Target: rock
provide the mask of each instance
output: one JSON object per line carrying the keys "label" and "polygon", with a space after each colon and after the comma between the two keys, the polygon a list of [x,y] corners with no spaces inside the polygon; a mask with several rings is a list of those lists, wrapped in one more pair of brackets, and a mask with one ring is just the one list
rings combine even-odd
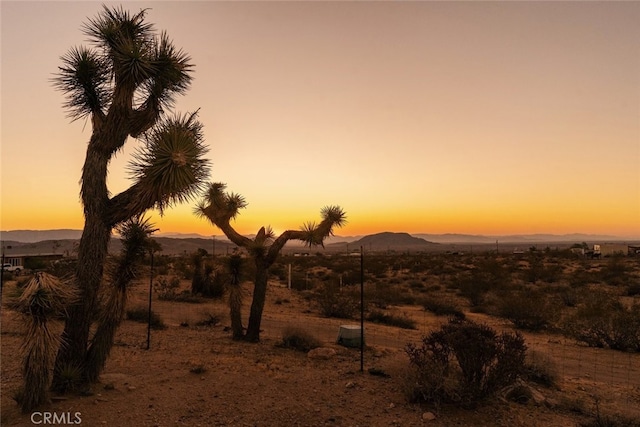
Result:
{"label": "rock", "polygon": [[307,357],[311,359],[322,360],[327,360],[331,358],[337,354],[336,350],[326,347],[321,347],[310,350],[307,354]]}
{"label": "rock", "polygon": [[354,383],[356,382],[350,381],[345,384],[346,389],[347,388],[354,388],[356,384]]}
{"label": "rock", "polygon": [[517,382],[505,388],[503,392],[505,399],[522,404],[526,404],[532,401],[536,405],[541,405],[545,403],[546,397],[541,392],[521,381],[517,381]]}
{"label": "rock", "polygon": [[430,412],[426,412],[422,414],[422,420],[425,421],[432,421],[436,419],[436,415],[434,413]]}
{"label": "rock", "polygon": [[537,405],[541,405],[545,403],[547,399],[546,398],[542,393],[534,388],[531,388],[533,402]]}

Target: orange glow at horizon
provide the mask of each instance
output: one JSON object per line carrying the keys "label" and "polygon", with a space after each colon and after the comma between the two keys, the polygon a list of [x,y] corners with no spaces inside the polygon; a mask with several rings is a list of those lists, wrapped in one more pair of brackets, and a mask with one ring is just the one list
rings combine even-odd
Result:
{"label": "orange glow at horizon", "polygon": [[[212,168],[210,181],[227,182],[229,191],[242,194],[249,203],[233,223],[239,232],[250,235],[269,224],[277,233],[319,220],[322,206],[337,204],[347,212],[347,224],[334,232],[339,235],[363,235],[386,231],[433,234],[601,234],[640,239],[640,173],[638,79],[640,72],[640,2],[139,2],[133,9],[148,7],[148,20],[194,59],[194,81],[187,92],[176,98],[175,113],[199,111]],[[65,97],[51,86],[51,78],[61,64],[60,57],[73,46],[88,45],[80,28],[102,8],[94,2],[7,2],[2,4],[2,124],[0,230],[83,228],[79,184],[86,146],[92,133],[91,120],[70,122],[63,107]],[[192,213],[195,201],[168,209],[162,218],[155,212],[148,213],[163,233],[220,235],[222,231]],[[108,183],[112,196],[132,185],[125,168],[139,141],[132,140],[110,161]]]}

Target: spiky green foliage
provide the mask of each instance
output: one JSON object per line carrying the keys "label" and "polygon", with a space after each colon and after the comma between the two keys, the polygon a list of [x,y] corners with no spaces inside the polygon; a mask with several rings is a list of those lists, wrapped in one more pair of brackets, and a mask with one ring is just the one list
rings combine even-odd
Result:
{"label": "spiky green foliage", "polygon": [[[68,365],[86,367],[95,365],[87,362],[90,340],[90,327],[94,320],[104,272],[111,229],[153,208],[163,211],[174,204],[186,201],[199,192],[209,170],[202,130],[195,113],[165,118],[165,111],[173,105],[174,98],[189,89],[193,67],[190,57],[175,47],[165,32],[157,33],[152,24],[146,21],[146,10],[130,13],[122,8],[105,6],[96,17],[88,20],[83,30],[91,46],[72,48],[62,59],[62,64],[53,80],[54,87],[66,95],[65,107],[72,119],[91,118],[92,131],[82,172],[80,193],[84,211],[85,223],[78,250],[78,260],[75,277],[82,293],[80,302],[70,308],[63,335],[68,344],[60,349],[57,357],[54,384],[60,380],[60,367]],[[139,139],[141,147],[134,156],[129,169],[134,182],[128,189],[112,196],[107,184],[108,166],[114,155],[121,150],[130,138]],[[114,319],[119,316],[123,308],[116,303],[121,297],[113,297]],[[84,378],[94,378],[95,374],[84,372]]]}
{"label": "spiky green foliage", "polygon": [[23,356],[23,372],[24,386],[20,404],[23,412],[28,412],[45,402],[50,381],[55,356],[60,343],[59,336],[51,330],[50,322],[64,312],[66,305],[74,301],[77,296],[74,288],[55,277],[46,273],[38,272],[28,283],[19,299],[17,305],[24,318],[26,327],[26,334],[21,348]]}
{"label": "spiky green foliage", "polygon": [[342,227],[346,222],[346,213],[338,206],[327,206],[321,210],[322,221],[320,223],[308,222],[299,230],[287,230],[276,238],[270,227],[262,227],[253,239],[243,236],[236,231],[229,222],[237,216],[240,209],[246,207],[246,202],[242,196],[238,194],[225,192],[226,185],[222,183],[211,183],[203,198],[197,205],[194,211],[197,216],[208,219],[213,225],[221,229],[228,239],[237,245],[246,249],[255,262],[256,268],[253,298],[246,339],[250,341],[259,341],[260,324],[265,301],[267,280],[269,267],[274,263],[285,244],[290,240],[301,240],[310,246],[323,245],[324,240],[333,234],[333,230],[337,227]]}
{"label": "spiky green foliage", "polygon": [[132,204],[129,209],[135,211],[143,211],[151,206],[155,206],[161,211],[175,203],[183,203],[202,191],[204,181],[209,173],[208,161],[202,157],[209,151],[203,141],[202,126],[196,119],[196,113],[188,115],[165,119],[144,135],[145,144],[134,154],[134,159],[129,166],[129,170],[136,183],[130,190],[136,197],[128,197],[127,201]]}
{"label": "spiky green foliage", "polygon": [[128,287],[136,277],[139,263],[147,252],[152,246],[150,236],[156,230],[148,218],[140,216],[130,220],[118,227],[118,231],[122,239],[122,250],[110,274],[111,278],[111,285],[99,317],[96,331],[87,355],[86,375],[89,381],[96,381],[106,362],[114,342],[115,334],[125,315]]}

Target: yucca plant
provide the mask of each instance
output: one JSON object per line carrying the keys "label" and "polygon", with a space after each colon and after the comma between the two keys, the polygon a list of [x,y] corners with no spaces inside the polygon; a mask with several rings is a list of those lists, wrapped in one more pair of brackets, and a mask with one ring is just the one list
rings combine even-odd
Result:
{"label": "yucca plant", "polygon": [[241,235],[231,226],[230,221],[238,215],[240,209],[246,207],[246,201],[241,195],[225,192],[226,185],[222,183],[211,183],[203,199],[195,208],[196,215],[207,219],[214,225],[221,229],[228,239],[238,246],[245,248],[253,259],[256,267],[253,297],[245,339],[254,342],[259,341],[260,326],[265,302],[268,274],[268,270],[275,261],[285,244],[290,240],[299,240],[305,242],[308,246],[323,245],[324,240],[333,234],[334,228],[343,226],[346,222],[346,214],[340,206],[326,206],[321,211],[322,220],[320,223],[308,222],[303,225],[300,230],[285,230],[277,239],[270,227],[262,227],[253,239]]}
{"label": "yucca plant", "polygon": [[43,272],[37,272],[26,285],[22,294],[18,299],[17,306],[24,318],[26,327],[26,334],[21,348],[23,356],[23,374],[24,384],[19,403],[23,412],[29,412],[46,401],[52,373],[55,356],[61,341],[59,336],[51,330],[51,322],[63,313],[67,305],[75,300],[77,296],[74,288],[68,283],[64,283],[54,276]]}
{"label": "yucca plant", "polygon": [[[71,365],[94,370],[88,360],[91,325],[95,320],[111,232],[116,227],[152,208],[162,211],[176,203],[184,202],[200,192],[209,172],[208,160],[203,159],[207,149],[203,142],[202,126],[197,119],[196,113],[167,117],[164,112],[173,105],[174,97],[185,92],[190,84],[193,65],[188,55],[176,48],[165,33],[156,34],[153,25],[145,21],[147,10],[132,14],[118,7],[103,6],[101,13],[84,25],[83,31],[92,47],[74,47],[62,58],[62,65],[53,81],[55,87],[67,95],[65,106],[73,120],[89,118],[92,130],[82,171],[80,192],[85,222],[78,250],[78,260],[75,276],[81,295],[78,303],[70,307],[63,334],[67,345],[60,347],[55,363],[54,384],[59,382],[59,367]],[[108,166],[114,155],[122,150],[127,140],[141,143],[128,168],[134,183],[121,193],[112,195],[107,186]],[[85,379],[95,377],[95,373],[83,372]]]}
{"label": "yucca plant", "polygon": [[151,248],[152,242],[149,237],[155,230],[147,218],[135,217],[117,228],[122,240],[122,250],[114,265],[109,273],[111,283],[98,318],[98,325],[91,344],[87,353],[86,370],[87,379],[92,382],[96,381],[105,364],[114,342],[115,334],[125,315],[128,287],[136,277],[139,263],[147,252]]}

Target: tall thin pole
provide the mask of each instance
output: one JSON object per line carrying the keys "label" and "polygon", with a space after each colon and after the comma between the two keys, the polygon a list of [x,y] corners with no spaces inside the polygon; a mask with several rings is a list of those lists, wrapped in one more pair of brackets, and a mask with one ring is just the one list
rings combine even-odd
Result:
{"label": "tall thin pole", "polygon": [[151,349],[150,348],[151,321],[152,313],[152,289],[153,285],[154,265],[154,252],[152,248],[151,253],[151,259],[150,278],[149,289],[148,312],[148,319],[147,342],[147,350]]}
{"label": "tall thin pole", "polygon": [[360,265],[360,295],[361,299],[360,304],[360,324],[361,328],[360,335],[360,371],[363,372],[364,368],[364,255],[363,248],[361,245],[360,250],[361,254]]}

